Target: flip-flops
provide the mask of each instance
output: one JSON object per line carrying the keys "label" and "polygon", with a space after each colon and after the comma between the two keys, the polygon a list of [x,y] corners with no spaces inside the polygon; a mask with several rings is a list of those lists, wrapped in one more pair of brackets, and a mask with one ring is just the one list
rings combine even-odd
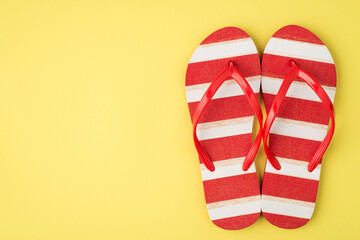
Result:
{"label": "flip-flops", "polygon": [[[267,44],[262,59],[262,89],[264,102],[268,115],[263,129],[265,151],[268,158],[263,179],[262,190],[262,213],[269,222],[279,227],[288,229],[301,227],[308,222],[312,215],[315,205],[320,174],[321,159],[331,139],[334,129],[334,118],[332,103],[334,99],[336,86],[336,72],[334,62],[329,51],[320,39],[310,31],[298,26],[291,25],[282,28],[273,35]],[[265,144],[269,133],[269,147]],[[332,122],[328,131],[330,115]]]}
{"label": "flip-flops", "polygon": [[200,165],[207,209],[212,222],[221,228],[234,230],[244,228],[252,224],[258,219],[261,209],[261,203],[259,185],[253,159],[260,144],[262,126],[253,145],[252,139],[254,111],[261,125],[262,119],[261,110],[257,99],[260,86],[261,73],[259,57],[256,47],[249,35],[242,30],[234,27],[227,27],[214,32],[203,41],[193,54],[188,65],[186,76],[186,92],[188,104],[193,125],[194,142],[200,158]]}
{"label": "flip-flops", "polygon": [[[190,60],[186,76],[186,93],[193,126],[194,143],[199,155],[206,203],[209,215],[214,224],[225,229],[240,229],[251,225],[258,219],[261,209],[265,218],[272,224],[282,228],[297,228],[306,224],[312,216],[315,205],[320,174],[321,160],[331,140],[335,127],[333,104],[336,87],[336,72],[334,62],[329,51],[318,37],[304,28],[291,25],[278,30],[270,39],[264,51],[261,70],[257,50],[249,35],[240,29],[232,27],[223,28],[208,36],[195,51]],[[253,160],[260,144],[262,136],[267,160],[263,180],[261,198]],[[261,109],[257,100],[260,84],[260,78],[267,116],[263,130]],[[252,139],[253,122],[255,114],[261,127],[253,144]]]}

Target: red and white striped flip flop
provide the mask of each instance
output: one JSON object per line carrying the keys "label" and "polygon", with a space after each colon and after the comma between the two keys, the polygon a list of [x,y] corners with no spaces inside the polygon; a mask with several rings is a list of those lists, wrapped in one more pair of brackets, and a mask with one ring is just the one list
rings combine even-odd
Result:
{"label": "red and white striped flip flop", "polygon": [[259,56],[255,45],[249,35],[242,30],[234,27],[225,27],[213,33],[205,39],[192,55],[186,72],[186,92],[188,104],[193,125],[194,142],[200,157],[200,165],[206,202],[209,215],[214,224],[221,228],[232,230],[244,228],[251,225],[258,219],[261,209],[261,203],[259,185],[253,160],[261,141],[262,133],[262,125],[253,145],[252,136],[254,115],[256,114],[258,121],[262,122],[262,113],[257,99],[259,93],[261,74]]}
{"label": "red and white striped flip flop", "polygon": [[[263,134],[264,146],[267,156],[267,160],[262,187],[262,211],[265,218],[271,223],[279,227],[289,229],[301,227],[307,223],[313,214],[316,199],[321,167],[321,159],[330,141],[334,131],[334,117],[333,104],[336,87],[336,71],[332,56],[321,40],[311,32],[304,28],[293,25],[282,27],[275,33],[268,42],[264,51],[262,62],[262,89],[265,106],[268,114],[264,126]],[[269,134],[269,148],[266,143]],[[328,125],[331,118],[331,124],[328,131]]]}

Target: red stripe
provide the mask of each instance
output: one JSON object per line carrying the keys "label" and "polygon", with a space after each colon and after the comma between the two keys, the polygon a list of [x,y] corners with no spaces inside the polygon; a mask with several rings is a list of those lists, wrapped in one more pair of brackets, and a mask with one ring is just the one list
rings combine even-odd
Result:
{"label": "red stripe", "polygon": [[242,157],[246,156],[252,144],[252,134],[244,134],[240,135],[226,137],[206,140],[202,140],[201,143],[203,147],[209,155],[212,161],[216,161],[229,159]]}
{"label": "red stripe", "polygon": [[282,28],[277,31],[273,36],[274,37],[287,39],[305,42],[324,45],[323,44],[323,42],[314,34],[308,30],[299,26],[294,25],[290,25]]}
{"label": "red stripe", "polygon": [[280,135],[274,134],[270,134],[269,139],[269,147],[275,156],[303,161],[309,162],[312,158],[321,143],[320,141],[316,141],[310,140],[291,137]]}
{"label": "red stripe", "polygon": [[305,225],[309,220],[309,219],[300,218],[287,216],[274,214],[263,212],[263,216],[272,224],[278,227],[288,229],[293,229],[298,228]]}
{"label": "red stripe", "polygon": [[260,212],[258,213],[250,214],[239,216],[228,218],[213,220],[213,223],[219,227],[224,229],[231,230],[235,230],[245,228],[253,224],[258,218],[260,214]]}
{"label": "red stripe", "polygon": [[240,198],[252,196],[256,196],[260,194],[258,179],[256,173],[251,173],[249,174],[241,175],[222,178],[212,180],[204,181],[203,182],[204,189],[206,202],[207,204],[222,201]]}
{"label": "red stripe", "polygon": [[[274,77],[284,79],[287,74],[291,69],[289,62],[293,58],[299,67],[303,69],[313,76],[319,84],[327,86],[336,87],[336,70],[334,64],[312,61],[281,56],[269,54],[264,53],[262,60],[262,76]],[[295,79],[302,82],[305,81],[299,79]]]}
{"label": "red stripe", "polygon": [[[285,118],[290,119],[328,125],[330,118],[328,113],[325,107],[322,102],[318,102],[288,97],[285,97],[282,103],[279,111],[277,117]],[[275,99],[275,95],[263,93],[264,104],[267,112],[270,110],[272,103]]]}
{"label": "red stripe", "polygon": [[269,173],[265,172],[263,177],[262,194],[272,196],[285,198],[298,200],[310,202],[315,202],[317,193],[318,185],[318,181],[288,176]]}
{"label": "red stripe", "polygon": [[227,41],[237,39],[248,38],[249,36],[247,33],[240,29],[235,27],[225,27],[214,32],[205,39],[201,44],[206,44],[218,42]]}
{"label": "red stripe", "polygon": [[[254,112],[248,100],[245,95],[240,95],[242,96],[237,96],[211,100],[206,108],[203,113],[198,123],[217,121],[235,118],[239,118],[243,117],[254,116]],[[191,120],[199,102],[193,102],[188,104],[190,112]],[[257,98],[258,98],[258,94],[255,94]]]}
{"label": "red stripe", "polygon": [[186,76],[186,86],[194,85],[198,84],[207,83],[214,81],[218,75],[222,72],[228,67],[228,63],[230,60],[233,61],[235,66],[238,71],[242,73],[244,77],[254,76],[261,75],[260,64],[259,58],[258,54],[254,54],[248,55],[234,57],[215,60],[202,62],[192,63],[188,65]]}

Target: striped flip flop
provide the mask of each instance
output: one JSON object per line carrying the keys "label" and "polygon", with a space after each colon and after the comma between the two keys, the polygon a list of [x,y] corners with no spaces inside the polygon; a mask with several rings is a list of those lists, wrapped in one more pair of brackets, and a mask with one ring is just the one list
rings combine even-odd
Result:
{"label": "striped flip flop", "polygon": [[244,228],[251,225],[258,219],[261,209],[261,203],[259,185],[253,160],[260,144],[262,133],[262,125],[253,145],[252,137],[254,114],[261,123],[262,121],[262,113],[257,99],[259,93],[261,74],[260,63],[258,53],[254,43],[247,33],[240,29],[233,27],[228,27],[218,30],[207,37],[195,51],[190,60],[186,75],[186,94],[193,126],[194,143],[199,154],[201,171],[206,203],[209,215],[214,224],[221,228],[232,230]]}
{"label": "striped flip flop", "polygon": [[[264,103],[268,114],[264,126],[263,134],[264,146],[267,156],[267,160],[262,187],[262,211],[265,218],[271,223],[279,227],[289,229],[301,227],[307,223],[313,214],[316,199],[321,167],[321,159],[330,141],[334,131],[334,117],[333,104],[336,87],[336,72],[334,62],[330,53],[321,40],[311,32],[304,28],[293,25],[282,27],[275,33],[268,42],[264,51],[262,62],[262,88]],[[269,147],[265,144],[269,134]],[[331,118],[331,123],[328,131],[328,125]]]}

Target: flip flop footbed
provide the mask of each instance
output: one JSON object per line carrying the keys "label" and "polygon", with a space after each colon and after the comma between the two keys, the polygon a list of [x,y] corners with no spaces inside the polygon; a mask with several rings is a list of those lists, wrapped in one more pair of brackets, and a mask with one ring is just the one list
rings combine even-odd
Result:
{"label": "flip flop footbed", "polygon": [[[252,136],[254,113],[240,86],[232,79],[228,79],[220,87],[202,114],[197,127],[197,137],[215,165],[215,171],[211,172],[200,161],[200,166],[202,177],[206,203],[209,215],[214,224],[222,228],[231,230],[244,228],[254,223],[260,215],[261,201],[258,181],[254,164],[246,171],[242,171],[242,164],[252,144]],[[186,72],[186,93],[191,119],[199,102],[212,81],[223,71],[227,68],[230,60],[234,62],[234,66],[243,74],[257,97],[259,93],[261,74],[258,52],[251,38],[243,30],[233,27],[226,27],[213,33],[205,39],[192,55]]]}
{"label": "flip flop footbed", "polygon": [[[329,121],[329,114],[317,95],[302,79],[296,79],[291,85],[282,104],[270,131],[269,138],[269,147],[272,151],[281,165],[281,170],[276,170],[267,160],[262,187],[262,212],[266,219],[274,225],[284,228],[296,228],[302,226],[308,222],[312,215],[314,210],[320,174],[321,164],[311,173],[307,169],[309,162],[327,133]],[[262,90],[265,107],[268,112],[285,76],[291,69],[289,61],[294,60],[298,66],[312,75],[323,88],[333,103],[336,89],[336,72],[334,62],[330,53],[321,40],[314,34],[302,27],[291,25],[282,28],[275,33],[268,42],[264,51],[262,62]]]}

